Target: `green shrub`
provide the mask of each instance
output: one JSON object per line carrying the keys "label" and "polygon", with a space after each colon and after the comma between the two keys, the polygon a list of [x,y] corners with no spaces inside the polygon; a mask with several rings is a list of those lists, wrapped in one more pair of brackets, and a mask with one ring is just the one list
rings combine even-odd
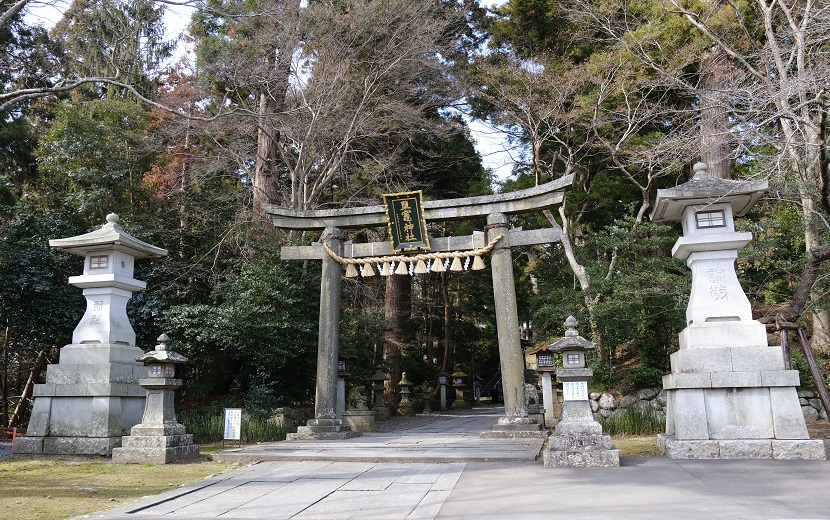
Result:
{"label": "green shrub", "polygon": [[[195,443],[213,443],[222,441],[224,432],[224,412],[202,411],[187,414],[182,417],[181,421],[188,433],[193,433]],[[265,442],[280,441],[286,439],[286,431],[283,424],[273,419],[260,416],[250,416],[246,414],[242,418],[241,431],[242,441],[246,443],[253,442]]]}
{"label": "green shrub", "polygon": [[599,421],[602,425],[604,433],[612,434],[647,435],[661,433],[665,432],[665,418],[659,415],[651,409],[632,406],[627,408],[619,415],[606,418]]}

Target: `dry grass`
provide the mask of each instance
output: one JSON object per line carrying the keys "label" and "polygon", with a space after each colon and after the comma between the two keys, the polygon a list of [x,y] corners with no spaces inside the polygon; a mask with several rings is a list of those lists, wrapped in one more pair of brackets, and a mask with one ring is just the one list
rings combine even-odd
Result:
{"label": "dry grass", "polygon": [[0,517],[6,518],[47,519],[62,519],[102,510],[147,496],[157,494],[175,487],[198,481],[210,475],[221,473],[235,467],[231,464],[208,461],[203,455],[196,463],[155,465],[114,464],[108,459],[97,457],[52,456],[48,457],[18,455],[9,460],[0,461]]}
{"label": "dry grass", "polygon": [[657,440],[655,435],[640,436],[632,435],[616,435],[612,437],[612,444],[618,448],[620,457],[655,457],[662,456],[657,447]]}

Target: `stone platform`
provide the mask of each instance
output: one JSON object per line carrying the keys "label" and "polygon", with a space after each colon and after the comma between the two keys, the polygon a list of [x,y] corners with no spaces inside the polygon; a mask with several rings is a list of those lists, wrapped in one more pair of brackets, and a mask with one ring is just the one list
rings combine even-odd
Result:
{"label": "stone platform", "polygon": [[768,439],[757,440],[751,439],[727,440],[679,440],[670,435],[660,434],[658,438],[658,447],[663,454],[670,458],[677,459],[729,459],[733,460],[746,459],[805,460],[826,460],[825,441],[818,439],[794,440]]}

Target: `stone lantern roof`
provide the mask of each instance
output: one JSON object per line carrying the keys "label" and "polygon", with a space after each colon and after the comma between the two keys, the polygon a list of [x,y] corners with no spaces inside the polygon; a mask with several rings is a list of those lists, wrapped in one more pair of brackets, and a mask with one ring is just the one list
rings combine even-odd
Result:
{"label": "stone lantern roof", "polygon": [[188,359],[182,355],[171,350],[167,350],[167,344],[171,339],[165,334],[161,334],[157,340],[159,343],[155,348],[155,350],[150,351],[136,358],[136,361],[145,363],[146,364],[156,362],[179,364],[187,363]]}
{"label": "stone lantern roof", "polygon": [[565,322],[566,330],[565,335],[554,343],[548,346],[547,350],[559,353],[566,351],[582,350],[583,351],[592,350],[596,348],[595,344],[580,336],[576,329],[578,322],[575,317],[569,316]]}
{"label": "stone lantern roof", "polygon": [[653,213],[651,218],[653,222],[680,221],[685,207],[697,205],[701,206],[716,203],[730,203],[734,216],[743,216],[758,202],[768,187],[767,181],[741,181],[713,178],[708,175],[706,163],[699,162],[694,165],[695,175],[691,180],[672,188],[658,190]]}
{"label": "stone lantern roof", "polygon": [[117,214],[111,213],[106,216],[107,223],[102,225],[100,229],[78,236],[67,238],[49,240],[49,246],[80,256],[86,256],[92,252],[106,250],[114,250],[124,252],[138,259],[153,258],[159,258],[167,255],[167,250],[148,244],[134,237],[125,231],[118,224],[120,219]]}

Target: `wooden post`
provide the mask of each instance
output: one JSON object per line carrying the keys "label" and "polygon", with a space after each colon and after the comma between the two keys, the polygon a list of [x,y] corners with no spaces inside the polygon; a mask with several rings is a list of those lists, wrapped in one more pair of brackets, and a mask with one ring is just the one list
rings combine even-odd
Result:
{"label": "wooden post", "polygon": [[826,414],[830,417],[830,397],[822,375],[820,370],[813,355],[812,350],[802,327],[797,328],[801,347],[806,359],[815,382],[818,393]]}

